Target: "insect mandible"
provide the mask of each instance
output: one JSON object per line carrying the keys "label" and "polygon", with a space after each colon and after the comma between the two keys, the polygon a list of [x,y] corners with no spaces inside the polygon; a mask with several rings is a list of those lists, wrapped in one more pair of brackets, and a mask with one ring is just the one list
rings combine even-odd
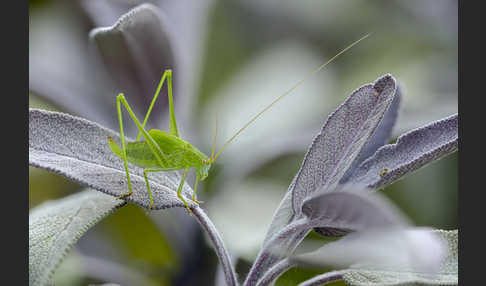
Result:
{"label": "insect mandible", "polygon": [[[211,166],[222,152],[239,134],[276,103],[291,92],[311,76],[318,72],[340,55],[371,34],[367,34],[342,50],[303,79],[298,82],[268,105],[264,109],[254,116],[229,139],[225,143],[216,154],[215,147],[217,131],[217,122],[213,143],[211,157],[205,154],[188,142],[180,138],[175,116],[172,93],[172,70],[168,69],[164,71],[148,110],[142,123],[138,119],[130,107],[123,93],[119,94],[116,99],[117,110],[120,129],[121,147],[109,136],[108,140],[110,149],[114,154],[123,159],[129,192],[119,196],[123,198],[133,194],[128,166],[128,161],[145,169],[143,171],[150,202],[149,209],[154,205],[152,194],[148,178],[148,173],[183,170],[182,178],[177,190],[177,196],[185,205],[189,213],[192,213],[186,200],[182,195],[182,188],[190,169],[195,167],[196,171],[195,185],[191,200],[198,204],[202,203],[195,198],[199,181],[205,180],[208,176]],[[166,132],[158,129],[145,130],[145,126],[165,80],[167,80],[170,121],[170,131]],[[122,120],[121,105],[125,107],[140,132],[134,142],[126,142],[124,132]],[[142,134],[145,141],[140,141]]]}

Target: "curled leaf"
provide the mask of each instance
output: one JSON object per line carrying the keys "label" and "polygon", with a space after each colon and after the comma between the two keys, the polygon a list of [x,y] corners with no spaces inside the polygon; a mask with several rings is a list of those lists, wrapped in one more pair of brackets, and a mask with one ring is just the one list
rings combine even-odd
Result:
{"label": "curled leaf", "polygon": [[409,224],[409,222],[405,215],[388,200],[384,196],[377,193],[341,191],[339,192],[323,193],[305,201],[302,208],[302,213],[306,216],[309,221],[308,225],[314,228],[315,231],[324,236],[332,237],[344,235],[352,231],[363,231],[372,228],[399,227],[403,227]]}
{"label": "curled leaf", "polygon": [[296,262],[303,265],[312,265],[322,267],[331,267],[337,269],[353,267],[367,267],[378,270],[387,271],[419,272],[425,274],[436,275],[440,269],[440,265],[447,255],[447,247],[436,233],[427,228],[391,228],[385,228],[371,229],[367,231],[353,233],[348,235],[337,241],[326,244],[317,250],[309,253],[295,255],[292,259]]}
{"label": "curled leaf", "polygon": [[427,164],[444,156],[457,151],[458,147],[458,115],[456,114],[411,131],[399,137],[395,144],[386,145],[377,150],[375,154],[363,162],[349,180],[349,183],[360,185],[375,189],[379,189],[384,187]]}
{"label": "curled leaf", "polygon": [[[133,104],[136,113],[144,113],[151,100],[164,69],[174,69],[175,62],[171,45],[171,37],[166,29],[167,25],[166,20],[159,8],[151,4],[146,3],[136,7],[120,17],[112,26],[97,28],[90,32],[90,38],[97,48],[99,55],[114,83],[119,88],[118,92],[123,92]],[[158,100],[161,105],[166,107],[167,99],[166,89],[162,89]],[[152,115],[156,122],[160,122],[160,117],[164,113],[158,112]],[[179,77],[176,70],[173,77]],[[175,95],[179,94],[174,91]]]}
{"label": "curled leaf", "polygon": [[[29,165],[45,169],[62,175],[81,184],[113,196],[118,197],[128,192],[128,188],[123,160],[115,155],[109,148],[108,137],[120,142],[118,134],[95,123],[76,117],[67,114],[34,109],[29,109]],[[172,207],[186,207],[177,196],[176,191],[182,177],[176,172],[156,172],[148,175],[154,201],[153,209],[160,209]],[[129,169],[133,194],[125,199],[143,207],[149,207],[149,198],[142,168],[129,163]],[[186,183],[183,188],[183,194],[189,198],[193,191]],[[195,203],[188,199],[189,206],[194,207]]]}
{"label": "curled leaf", "polygon": [[29,215],[29,285],[46,285],[49,281],[56,268],[74,243],[90,228],[98,222],[125,204],[124,201],[91,190],[87,190],[59,200],[46,202],[32,209]]}

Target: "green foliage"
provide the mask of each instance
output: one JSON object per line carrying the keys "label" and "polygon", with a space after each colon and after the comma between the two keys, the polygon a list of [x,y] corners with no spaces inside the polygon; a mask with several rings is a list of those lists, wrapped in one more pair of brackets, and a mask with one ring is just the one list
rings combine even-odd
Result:
{"label": "green foliage", "polygon": [[133,205],[128,205],[103,221],[100,225],[113,240],[115,244],[119,246],[119,250],[131,258],[144,263],[155,271],[164,270],[161,272],[174,271],[178,266],[179,260],[169,243],[160,229],[156,226],[151,218],[146,214],[144,210]]}
{"label": "green foliage", "polygon": [[88,229],[107,216],[125,204],[124,201],[91,190],[87,190],[55,201],[48,201],[31,210],[29,217],[29,285],[47,285],[57,267],[68,251],[74,244]]}
{"label": "green foliage", "polygon": [[[302,282],[322,273],[322,269],[316,269],[300,267],[296,267],[289,270],[280,276],[277,280],[275,284],[275,286],[293,286],[298,285],[298,283]],[[339,285],[338,283],[336,286]]]}

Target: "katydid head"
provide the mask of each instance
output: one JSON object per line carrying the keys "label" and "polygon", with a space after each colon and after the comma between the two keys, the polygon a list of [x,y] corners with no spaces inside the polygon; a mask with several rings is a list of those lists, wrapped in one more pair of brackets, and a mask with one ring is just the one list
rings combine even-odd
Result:
{"label": "katydid head", "polygon": [[206,180],[204,179],[208,176],[210,168],[211,168],[211,164],[210,159],[206,160],[203,160],[201,166],[200,165],[197,169],[197,174],[200,180]]}
{"label": "katydid head", "polygon": [[197,174],[200,180],[204,180],[207,177],[212,164],[215,160],[216,158],[214,157],[216,140],[217,136],[218,125],[217,116],[216,118],[215,131],[214,135],[212,148],[212,152],[210,157],[201,161],[201,165],[197,168]]}

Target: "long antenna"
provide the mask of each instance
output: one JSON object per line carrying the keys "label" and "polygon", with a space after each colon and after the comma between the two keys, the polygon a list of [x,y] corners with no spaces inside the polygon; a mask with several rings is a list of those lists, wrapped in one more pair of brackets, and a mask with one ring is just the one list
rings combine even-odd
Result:
{"label": "long antenna", "polygon": [[325,63],[320,66],[315,70],[311,73],[295,84],[288,90],[278,97],[271,103],[261,111],[253,117],[241,128],[228,140],[216,154],[212,160],[213,162],[217,158],[226,147],[230,143],[244,130],[259,117],[276,103],[292,92],[295,89],[312,76],[319,72],[322,69],[343,53],[345,52],[358,43],[371,35],[371,33],[369,33],[349,45],[338,53]]}
{"label": "long antenna", "polygon": [[213,161],[215,150],[216,141],[218,129],[218,118],[216,113],[215,122],[215,129],[213,141],[211,157],[210,158],[211,161]]}

